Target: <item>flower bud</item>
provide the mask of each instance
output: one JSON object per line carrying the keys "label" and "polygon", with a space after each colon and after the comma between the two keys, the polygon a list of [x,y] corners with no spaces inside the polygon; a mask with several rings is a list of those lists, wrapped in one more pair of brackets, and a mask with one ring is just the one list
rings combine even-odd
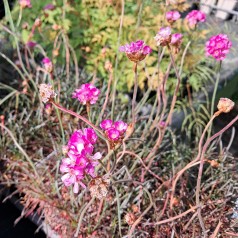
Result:
{"label": "flower bud", "polygon": [[53,65],[50,59],[46,57],[46,58],[43,59],[42,62],[46,71],[50,73],[53,71]]}
{"label": "flower bud", "polygon": [[34,23],[34,24],[36,27],[40,27],[42,23],[42,21],[38,18],[37,17]]}

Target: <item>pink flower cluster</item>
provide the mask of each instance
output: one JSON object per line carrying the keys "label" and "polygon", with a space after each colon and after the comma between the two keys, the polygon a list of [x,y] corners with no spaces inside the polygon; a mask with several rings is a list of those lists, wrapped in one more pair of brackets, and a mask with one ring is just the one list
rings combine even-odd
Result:
{"label": "pink flower cluster", "polygon": [[202,11],[196,10],[194,10],[190,12],[186,17],[187,21],[188,20],[190,27],[193,27],[197,25],[197,23],[201,22],[205,22],[206,18],[206,16]]}
{"label": "pink flower cluster", "polygon": [[100,90],[93,85],[88,83],[82,85],[81,86],[78,90],[77,88],[72,95],[73,98],[76,98],[84,105],[88,103],[91,104],[95,104],[98,99],[100,92]]}
{"label": "pink flower cluster", "polygon": [[123,45],[125,46],[120,46],[119,50],[122,52],[125,52],[127,56],[131,61],[136,62],[142,61],[146,56],[152,52],[152,50],[149,46],[145,44],[143,40],[139,40],[135,42],[131,42],[130,44]]}
{"label": "pink flower cluster", "polygon": [[178,11],[170,11],[166,13],[166,18],[169,23],[173,23],[179,19],[181,15],[180,14]]}
{"label": "pink flower cluster", "polygon": [[73,189],[74,193],[78,193],[80,184],[84,188],[86,188],[82,181],[86,174],[87,174],[94,178],[95,176],[95,167],[98,163],[98,161],[102,156],[100,152],[98,152],[93,155],[94,148],[93,144],[95,144],[97,140],[97,136],[94,130],[90,128],[85,129],[76,131],[72,134],[68,143],[67,150],[67,157],[63,159],[60,168],[60,172],[65,173],[61,178],[65,186],[73,185]]}
{"label": "pink flower cluster", "polygon": [[227,35],[221,34],[217,34],[219,35],[213,36],[206,42],[205,51],[206,49],[206,55],[214,57],[216,60],[221,61],[219,60],[224,60],[232,45],[231,41],[228,39]]}
{"label": "pink flower cluster", "polygon": [[49,58],[48,57],[44,57],[46,58],[43,58],[42,62],[44,67],[47,72],[51,73],[53,70],[53,64]]}
{"label": "pink flower cluster", "polygon": [[25,7],[30,8],[32,7],[31,2],[30,0],[19,0],[19,3],[22,8],[27,8]]}
{"label": "pink flower cluster", "polygon": [[125,122],[121,121],[121,120],[114,122],[112,120],[108,119],[104,120],[100,123],[100,126],[104,131],[108,139],[113,142],[117,142],[121,139],[123,138],[128,126]]}
{"label": "pink flower cluster", "polygon": [[172,34],[171,29],[170,27],[162,27],[156,35],[155,37],[154,37],[157,43],[157,46],[164,46],[169,45],[169,44],[174,46],[178,48],[181,44],[183,35],[180,33],[178,33]]}

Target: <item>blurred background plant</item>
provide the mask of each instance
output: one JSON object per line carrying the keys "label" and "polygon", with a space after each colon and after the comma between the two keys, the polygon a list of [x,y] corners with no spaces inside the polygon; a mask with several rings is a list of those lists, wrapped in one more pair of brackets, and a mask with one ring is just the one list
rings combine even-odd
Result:
{"label": "blurred background plant", "polygon": [[[22,13],[22,19],[20,23],[21,31],[19,32],[22,42],[26,44],[32,31],[32,26],[36,18],[40,19],[42,23],[40,28],[34,32],[32,40],[42,46],[48,53],[50,57],[54,58],[54,62],[61,64],[71,57],[76,57],[80,67],[86,70],[86,72],[94,77],[105,78],[107,74],[105,68],[106,61],[115,62],[115,76],[118,80],[117,89],[122,93],[130,91],[133,84],[133,75],[130,67],[127,63],[124,56],[118,53],[119,45],[139,39],[143,38],[148,45],[153,45],[154,41],[153,37],[160,28],[167,24],[165,17],[165,12],[171,10],[187,11],[190,5],[183,1],[179,4],[165,6],[164,1],[159,0],[155,1],[149,0],[132,1],[113,1],[104,0],[96,1],[92,0],[74,1],[58,0],[60,1],[32,1],[32,8],[26,8]],[[206,62],[203,43],[208,31],[203,29],[190,29],[187,23],[184,19],[179,19],[173,26],[174,31],[183,33],[185,35],[182,48],[186,50],[176,57],[179,63],[184,53],[184,62],[181,74],[183,81],[181,85],[181,91],[186,92],[189,84],[190,90],[198,91],[203,87],[205,82],[211,78],[212,71]],[[152,79],[153,83],[149,82],[145,74],[140,72],[139,85],[142,91],[149,87],[154,90],[159,82],[156,75],[158,74],[165,74],[169,60],[169,56],[167,52],[162,62],[159,73],[157,69],[157,57],[156,48],[154,47],[154,53],[147,59],[146,63],[147,73],[154,76]],[[174,72],[171,71],[170,79],[167,86],[170,93],[173,92],[176,79]],[[16,3],[12,13],[14,22],[17,22],[19,15],[19,5]],[[123,24],[120,30],[120,20]],[[143,66],[138,70],[143,72]]]}

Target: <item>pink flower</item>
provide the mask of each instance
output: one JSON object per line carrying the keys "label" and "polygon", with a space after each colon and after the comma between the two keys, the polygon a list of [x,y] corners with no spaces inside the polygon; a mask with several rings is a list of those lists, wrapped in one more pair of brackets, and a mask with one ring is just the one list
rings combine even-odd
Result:
{"label": "pink flower", "polygon": [[126,123],[121,120],[115,122],[111,121],[113,120],[108,119],[104,120],[100,123],[100,127],[104,130],[107,137],[109,141],[113,142],[113,144],[117,143],[119,140],[123,138],[128,126]]}
{"label": "pink flower", "polygon": [[130,44],[123,45],[125,46],[120,46],[119,50],[122,52],[125,52],[127,56],[131,61],[136,62],[136,63],[145,59],[146,55],[150,54],[152,51],[152,49],[141,40],[139,40],[135,42],[131,42]]}
{"label": "pink flower", "polygon": [[170,44],[175,46],[178,47],[181,45],[183,36],[181,33],[174,33],[176,34],[172,34],[171,39],[171,40]]}
{"label": "pink flower", "polygon": [[54,10],[55,8],[56,7],[52,4],[48,4],[44,6],[43,10]]}
{"label": "pink flower", "polygon": [[117,130],[113,128],[109,128],[111,129],[106,130],[106,134],[109,140],[114,141],[118,141],[120,137],[120,132]]}
{"label": "pink flower", "polygon": [[169,27],[161,27],[159,31],[154,38],[156,40],[157,44],[157,46],[165,46],[169,44],[171,40],[171,28]]}
{"label": "pink flower", "polygon": [[121,135],[125,133],[127,129],[128,126],[125,122],[121,121],[118,121],[114,122],[114,128],[119,131]]}
{"label": "pink flower", "polygon": [[25,44],[31,49],[32,49],[38,44],[35,42],[29,41]]}
{"label": "pink flower", "polygon": [[216,60],[221,61],[219,60],[224,60],[232,45],[232,42],[228,39],[227,35],[221,34],[217,34],[219,35],[213,36],[207,41],[205,46],[206,54],[207,56],[211,56],[215,58]]}
{"label": "pink flower", "polygon": [[82,84],[80,88],[75,90],[75,91],[72,95],[73,98],[77,98],[84,106],[86,103],[95,104],[98,99],[99,93],[100,95],[100,90],[95,87],[94,85],[88,83],[86,84]]}
{"label": "pink flower", "polygon": [[166,13],[166,18],[169,23],[172,23],[178,20],[180,17],[181,16],[179,12],[177,11],[170,11]]}
{"label": "pink flower", "polygon": [[109,119],[105,120],[104,120],[100,123],[100,127],[104,130],[106,130],[113,127],[113,121]]}
{"label": "pink flower", "polygon": [[53,65],[50,59],[46,57],[44,58],[43,58],[42,62],[44,67],[47,72],[51,73],[53,70]]}
{"label": "pink flower", "polygon": [[206,18],[206,15],[202,12],[198,10],[192,10],[186,17],[187,21],[188,20],[190,27],[195,27],[193,26],[197,25],[197,23],[201,22],[205,22]]}
{"label": "pink flower", "polygon": [[30,8],[32,7],[30,0],[19,0],[19,3],[22,8],[27,8],[25,7]]}
{"label": "pink flower", "polygon": [[68,142],[67,148],[66,152],[68,157],[63,159],[60,168],[61,173],[65,173],[61,178],[65,186],[74,185],[73,189],[74,193],[78,193],[80,184],[84,188],[86,187],[82,181],[87,173],[88,174],[93,177],[95,177],[95,167],[98,163],[98,161],[102,156],[100,152],[98,152],[93,155],[93,150],[94,148],[92,144],[95,144],[97,140],[97,136],[94,130],[90,128],[86,128],[84,129],[75,131],[71,136]]}

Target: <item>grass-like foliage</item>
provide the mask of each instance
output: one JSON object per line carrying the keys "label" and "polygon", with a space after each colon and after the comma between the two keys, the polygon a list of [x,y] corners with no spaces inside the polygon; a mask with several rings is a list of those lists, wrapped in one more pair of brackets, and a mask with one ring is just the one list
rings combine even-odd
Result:
{"label": "grass-like foliage", "polygon": [[[206,38],[206,31],[198,30],[198,24],[204,24],[205,16],[200,17],[201,12],[192,12],[191,18],[179,19],[166,16],[167,11],[177,9],[181,12],[190,7],[184,0],[172,1],[105,1],[56,1],[46,9],[42,10],[43,1],[31,1],[31,9],[28,1],[21,0],[10,12],[8,1],[4,0],[6,17],[0,24],[3,36],[8,39],[13,50],[13,58],[4,50],[0,52],[1,60],[5,62],[7,79],[0,83],[1,96],[0,101],[0,162],[1,166],[0,183],[18,193],[24,206],[21,217],[37,213],[42,221],[42,225],[50,230],[49,237],[54,233],[63,238],[76,237],[110,237],[156,237],[228,237],[236,232],[233,226],[235,219],[230,220],[235,195],[234,158],[229,152],[235,133],[233,129],[227,148],[222,144],[222,134],[230,128],[238,119],[237,115],[225,127],[215,133],[211,125],[220,114],[229,113],[235,105],[229,98],[221,98],[216,108],[215,101],[216,92],[223,60],[231,47],[228,37],[220,34],[211,39],[206,45],[207,54],[219,60],[214,92],[211,100],[200,104],[193,95],[194,91],[205,93],[204,83],[209,80],[213,82],[214,72],[207,63],[204,52],[205,46],[198,38]],[[180,127],[171,126],[177,122],[175,111],[184,113]],[[213,39],[219,41],[219,46],[210,43]]]}

